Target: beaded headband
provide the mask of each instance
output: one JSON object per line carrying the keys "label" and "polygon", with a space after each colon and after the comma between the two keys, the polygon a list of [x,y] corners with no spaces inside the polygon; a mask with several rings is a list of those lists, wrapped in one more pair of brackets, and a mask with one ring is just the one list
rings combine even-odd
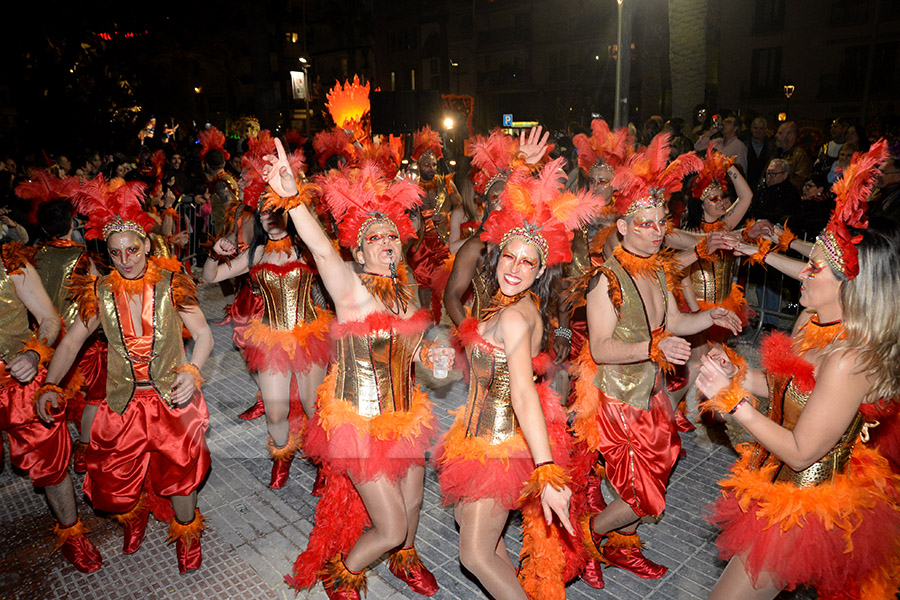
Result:
{"label": "beaded headband", "polygon": [[630,204],[621,218],[630,218],[642,210],[650,208],[662,208],[666,207],[665,191],[661,188],[651,187],[648,195]]}
{"label": "beaded headband", "polygon": [[834,234],[830,231],[826,230],[820,235],[816,239],[814,246],[822,250],[829,265],[837,272],[848,275],[844,257],[844,253],[838,240]]}
{"label": "beaded headband", "polygon": [[514,239],[519,239],[526,243],[533,245],[538,249],[542,265],[547,264],[549,249],[547,239],[535,230],[533,225],[527,224],[522,227],[517,227],[510,230],[502,237],[499,246],[502,249]]}
{"label": "beaded headband", "polygon": [[147,235],[142,226],[134,221],[129,220],[125,220],[117,216],[102,227],[102,236],[105,241],[112,235],[117,233],[132,232],[139,236],[142,240],[146,239]]}
{"label": "beaded headband", "polygon": [[358,231],[357,236],[357,247],[361,248],[362,246],[364,235],[367,229],[373,225],[380,223],[388,224],[393,228],[395,232],[398,232],[397,226],[386,214],[375,212],[363,222]]}
{"label": "beaded headband", "polygon": [[720,195],[724,193],[723,187],[717,182],[713,182],[706,187],[701,194],[700,198],[702,202],[703,201],[709,200],[714,193],[719,192]]}

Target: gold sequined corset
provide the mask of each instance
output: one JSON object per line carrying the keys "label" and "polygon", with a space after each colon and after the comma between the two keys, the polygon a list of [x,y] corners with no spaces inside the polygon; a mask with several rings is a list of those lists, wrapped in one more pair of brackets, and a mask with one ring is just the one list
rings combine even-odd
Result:
{"label": "gold sequined corset", "polygon": [[311,289],[315,275],[306,264],[295,261],[280,265],[264,263],[255,265],[251,270],[251,276],[258,286],[264,301],[264,309],[262,322],[274,329],[283,330],[290,330],[297,326],[314,321],[318,314],[311,296]]}
{"label": "gold sequined corset", "polygon": [[502,349],[473,344],[468,350],[470,369],[470,384],[465,415],[466,437],[478,437],[492,444],[498,444],[508,440],[518,433],[518,425],[511,402],[509,374],[506,356]]}
{"label": "gold sequined corset", "polygon": [[[790,483],[798,487],[811,487],[832,481],[835,475],[841,473],[846,464],[850,460],[854,446],[864,424],[864,420],[861,414],[857,413],[840,439],[832,449],[814,464],[799,472],[793,470],[758,444],[754,446],[750,464],[759,467],[777,464],[774,481]],[[797,423],[811,392],[804,392],[796,386],[793,378],[782,376],[769,377],[771,401],[768,410],[769,418],[789,430],[793,430]]]}
{"label": "gold sequined corset", "polygon": [[334,395],[354,405],[359,415],[367,418],[386,413],[410,410],[413,381],[413,363],[414,353],[422,338],[422,332],[401,334],[386,326],[365,333],[342,335],[335,340],[335,363],[332,367],[336,373]]}
{"label": "gold sequined corset", "polygon": [[714,260],[700,259],[691,265],[689,273],[691,284],[699,300],[711,303],[721,303],[729,296],[736,262],[735,258],[732,254],[724,255],[718,254]]}

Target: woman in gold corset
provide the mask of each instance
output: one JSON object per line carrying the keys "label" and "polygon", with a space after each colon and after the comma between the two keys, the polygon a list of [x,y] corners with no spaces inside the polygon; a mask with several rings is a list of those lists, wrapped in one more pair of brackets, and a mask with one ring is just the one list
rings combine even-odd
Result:
{"label": "woman in gold corset", "polygon": [[358,598],[366,583],[364,570],[386,552],[390,552],[390,570],[417,592],[428,596],[438,592],[437,582],[416,554],[414,543],[423,496],[425,451],[432,442],[436,424],[428,397],[414,383],[413,359],[428,363],[442,354],[452,361],[452,350],[423,345],[423,332],[430,322],[427,310],[415,310],[402,259],[401,244],[415,233],[406,211],[421,203],[417,186],[408,180],[389,182],[373,163],[348,171],[333,171],[317,180],[325,203],[337,223],[339,243],[352,251],[355,262],[346,264],[307,207],[309,187],[299,192],[279,140],[277,157],[272,156],[265,176],[289,212],[294,226],[310,251],[335,306],[336,321],[332,329],[334,361],[319,392],[317,411],[306,432],[304,448],[310,458],[321,464],[325,483],[307,548],[298,558],[288,582],[296,588],[309,588],[321,579],[330,598]]}
{"label": "woman in gold corset", "polygon": [[[549,366],[550,358],[540,352],[554,328],[541,314],[554,314],[556,282],[560,274],[559,264],[571,259],[570,230],[579,223],[563,223],[552,217],[552,207],[576,197],[562,192],[563,180],[556,187],[547,184],[558,176],[559,160],[544,168],[539,178],[510,181],[500,198],[502,206],[485,221],[483,239],[490,245],[485,264],[492,304],[481,312],[480,319],[468,318],[458,328],[469,357],[470,385],[467,403],[435,451],[435,461],[445,503],[455,505],[455,516],[460,528],[460,561],[471,571],[494,599],[565,599],[565,582],[576,574],[579,558],[565,555],[563,538],[574,539],[574,531],[570,521],[568,475],[570,457],[565,414],[559,399],[546,382],[535,385],[534,375]],[[517,574],[502,537],[510,509],[523,510],[523,563]],[[602,199],[585,193],[580,199],[583,207],[604,205]]]}
{"label": "woman in gold corset", "polygon": [[709,598],[768,599],[799,585],[816,586],[820,598],[894,599],[898,591],[900,564],[900,480],[877,449],[868,444],[868,429],[896,411],[900,385],[900,323],[896,318],[896,299],[900,293],[900,229],[895,222],[874,222],[866,229],[863,200],[871,190],[874,171],[886,155],[886,145],[877,143],[869,154],[858,158],[848,167],[842,184],[835,184],[838,207],[824,233],[818,239],[801,275],[801,303],[809,309],[800,316],[792,336],[775,332],[762,343],[762,370],[751,369],[731,351],[711,351],[703,360],[697,386],[710,397],[708,408],[729,413],[758,441],[752,447],[748,445],[722,485],[723,496],[709,507],[709,520],[722,529],[718,542],[721,557],[730,560]]}
{"label": "woman in gold corset", "polygon": [[[261,152],[274,150],[274,142],[270,146],[252,147],[245,157],[248,167],[244,176],[257,180],[244,188],[244,203],[255,210],[255,235],[249,247],[240,253],[231,236],[218,239],[203,269],[204,282],[217,282],[249,273],[263,298],[262,316],[251,319],[248,325],[235,333],[243,337],[245,362],[260,388],[269,436],[267,444],[273,464],[269,488],[280,489],[286,484],[294,456],[299,448],[304,422],[314,414],[316,390],[323,380],[330,349],[328,329],[333,316],[324,306],[324,296],[317,288],[318,276],[306,258],[302,243],[289,225],[286,212],[257,206],[262,189],[259,163],[254,167],[254,156],[262,157]],[[301,156],[293,156],[298,167],[303,162]]]}

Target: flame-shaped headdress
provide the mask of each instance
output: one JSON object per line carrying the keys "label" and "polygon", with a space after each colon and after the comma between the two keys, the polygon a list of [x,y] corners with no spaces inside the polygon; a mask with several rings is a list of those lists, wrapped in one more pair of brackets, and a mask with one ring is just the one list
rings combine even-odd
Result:
{"label": "flame-shaped headdress", "polygon": [[370,101],[369,96],[370,86],[368,82],[364,85],[360,84],[359,77],[354,75],[353,82],[345,81],[343,85],[339,82],[326,94],[326,106],[336,126],[342,129],[353,129],[359,135],[363,118],[370,110]]}
{"label": "flame-shaped headdress", "polygon": [[47,201],[58,199],[72,199],[80,188],[80,183],[77,177],[60,178],[45,170],[33,172],[30,179],[19,184],[15,189],[15,194],[20,198],[33,201],[27,216],[27,221],[32,224],[37,224],[37,212],[40,205]]}
{"label": "flame-shaped headdress", "polygon": [[632,156],[624,167],[617,169],[612,186],[617,190],[615,204],[617,213],[620,218],[627,218],[646,208],[666,207],[670,194],[682,188],[682,180],[686,175],[699,171],[703,166],[703,161],[693,153],[684,153],[669,164],[670,134],[660,134],[655,136],[648,147]]}
{"label": "flame-shaped headdress", "polygon": [[573,137],[573,143],[577,149],[579,166],[586,175],[590,176],[592,169],[605,168],[609,169],[611,179],[615,169],[624,165],[633,152],[633,137],[625,127],[614,130],[610,130],[609,126],[604,119],[594,119],[591,123],[591,137],[581,133]]}
{"label": "flame-shaped headdress", "polygon": [[363,234],[369,226],[378,222],[389,223],[396,229],[402,242],[415,236],[415,229],[406,211],[421,204],[421,190],[418,185],[406,179],[390,181],[374,163],[366,163],[356,169],[346,168],[316,177],[316,183],[320,186],[323,200],[337,224],[339,244],[349,248],[361,247]]}
{"label": "flame-shaped headdress", "polygon": [[214,126],[207,128],[199,133],[199,139],[201,146],[199,156],[202,161],[210,150],[218,150],[222,152],[226,161],[229,159],[230,155],[225,149],[225,135]]}
{"label": "flame-shaped headdress", "polygon": [[[243,203],[254,211],[258,208],[260,199],[264,194],[269,195],[275,194],[263,179],[263,169],[269,163],[263,158],[267,155],[277,155],[275,141],[268,130],[262,130],[258,136],[248,138],[248,148],[242,159],[242,170],[240,186],[243,190]],[[306,167],[303,151],[299,148],[288,155],[291,171],[301,177]]]}
{"label": "flame-shaped headdress", "polygon": [[727,186],[727,170],[734,164],[734,159],[728,157],[714,149],[715,142],[711,142],[708,147],[705,159],[702,167],[695,178],[692,185],[692,196],[706,201],[715,191],[724,192]]}
{"label": "flame-shaped headdress", "polygon": [[413,149],[411,157],[413,161],[417,161],[425,154],[430,152],[436,160],[443,157],[443,142],[440,133],[432,129],[427,124],[424,127],[415,132],[413,140]]}
{"label": "flame-shaped headdress", "polygon": [[859,272],[857,244],[863,239],[859,234],[854,235],[849,229],[864,229],[868,227],[868,220],[866,216],[867,200],[874,187],[879,167],[888,157],[887,141],[881,139],[870,147],[868,152],[854,154],[850,165],[844,169],[842,178],[835,182],[832,188],[835,198],[836,205],[824,232],[817,239],[815,245],[823,250],[830,265],[849,279],[854,279]]}
{"label": "flame-shaped headdress", "polygon": [[590,221],[601,213],[606,201],[600,196],[586,191],[576,194],[565,190],[565,174],[561,169],[565,159],[559,158],[547,164],[536,177],[514,177],[509,180],[500,199],[503,208],[492,212],[485,223],[481,239],[502,248],[514,239],[520,239],[535,246],[539,251],[542,265],[551,266],[571,259],[572,230]]}
{"label": "flame-shaped headdress", "polygon": [[108,182],[100,175],[81,186],[74,198],[77,211],[88,218],[84,238],[105,240],[115,233],[132,232],[145,239],[156,223],[152,217],[144,211],[141,203],[146,187],[144,183],[135,181],[127,183],[119,177]]}

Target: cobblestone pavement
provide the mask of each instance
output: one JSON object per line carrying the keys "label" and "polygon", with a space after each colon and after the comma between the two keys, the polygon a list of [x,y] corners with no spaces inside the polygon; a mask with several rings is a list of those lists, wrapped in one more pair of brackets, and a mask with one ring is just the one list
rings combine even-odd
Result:
{"label": "cobblestone pavement", "polygon": [[[142,548],[134,555],[121,554],[121,526],[94,514],[79,495],[79,510],[104,558],[104,568],[90,576],[79,573],[58,554],[53,554],[52,520],[42,494],[35,492],[26,476],[13,471],[5,458],[0,473],[0,599],[198,599],[202,598],[289,599],[296,594],[282,582],[298,553],[305,547],[317,500],[309,494],[316,470],[307,462],[296,459],[287,487],[275,492],[267,487],[271,464],[266,451],[264,419],[244,423],[235,416],[253,402],[255,389],[230,341],[231,327],[213,327],[216,348],[205,370],[208,380],[204,390],[211,414],[208,441],[213,460],[211,472],[199,495],[199,509],[209,518],[203,538],[204,563],[201,570],[179,576],[173,547],[165,544],[167,525],[152,520]],[[696,432],[682,436],[687,455],[679,461],[671,480],[666,513],[660,523],[640,527],[647,556],[670,567],[667,576],[652,582],[615,569],[605,570],[606,590],[597,591],[578,581],[567,588],[567,597],[574,600],[592,598],[696,600],[706,597],[724,565],[716,558],[713,529],[701,517],[702,507],[717,497],[717,482],[735,458],[730,448],[710,442],[706,435]],[[487,598],[458,562],[458,538],[451,509],[442,507],[435,473],[428,471],[417,546],[423,559],[434,572],[441,587],[436,600]],[[368,598],[376,600],[420,598],[390,574],[383,560],[370,571]],[[452,420],[447,411],[465,403],[466,387],[458,380],[429,390],[444,429]],[[225,303],[217,286],[201,286],[201,301],[208,318],[217,320]],[[516,554],[520,548],[517,520],[512,520],[507,532],[507,547]],[[325,600],[325,593],[320,586],[296,596],[301,599]],[[802,591],[782,598],[811,598],[815,595]],[[78,490],[83,476],[73,475]]]}

